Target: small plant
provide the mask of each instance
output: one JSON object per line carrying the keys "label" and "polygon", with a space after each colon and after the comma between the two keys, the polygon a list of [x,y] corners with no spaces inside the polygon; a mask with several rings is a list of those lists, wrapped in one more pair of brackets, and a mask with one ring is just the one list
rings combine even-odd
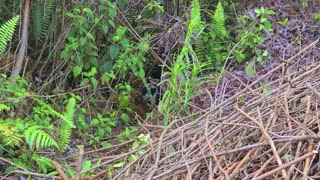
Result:
{"label": "small plant", "polygon": [[5,49],[6,46],[8,41],[12,38],[14,32],[17,24],[21,16],[17,15],[0,26],[0,55],[2,54]]}
{"label": "small plant", "polygon": [[319,21],[320,19],[320,13],[317,13],[313,14],[313,19]]}
{"label": "small plant", "polygon": [[[262,66],[266,65],[269,56],[268,51],[264,48],[262,48],[266,36],[271,36],[273,33],[273,29],[272,24],[268,18],[268,16],[277,14],[272,10],[262,7],[255,10],[255,18],[247,15],[239,16],[238,21],[240,35],[238,39],[240,41],[238,47],[234,50],[234,54],[238,62],[244,62],[245,60],[254,58],[255,59],[248,63],[245,70],[248,76],[253,77],[255,76],[255,62],[257,62]],[[247,28],[248,24],[252,28],[250,29]]]}
{"label": "small plant", "polygon": [[93,118],[91,121],[90,126],[92,130],[93,128],[96,132],[95,134],[91,134],[91,138],[93,138],[89,141],[89,145],[91,145],[96,142],[99,142],[104,138],[111,134],[112,128],[117,126],[117,123],[114,118],[114,115],[111,114],[111,115],[103,117],[101,114],[98,114],[97,117]]}
{"label": "small plant", "polygon": [[[231,39],[226,29],[225,23],[225,19],[224,10],[221,2],[218,2],[216,9],[213,15],[209,14],[212,20],[212,23],[199,26],[204,28],[200,30],[200,34],[198,38],[195,42],[195,52],[200,62],[205,63],[209,63],[214,71],[219,72],[223,69],[225,61],[227,57],[228,53],[231,48],[230,47],[231,44],[227,45],[227,42]],[[204,24],[201,20],[199,24]]]}
{"label": "small plant", "polygon": [[164,83],[168,84],[168,88],[166,90],[158,107],[160,112],[165,116],[163,120],[163,124],[166,125],[170,122],[169,116],[174,116],[178,113],[189,113],[188,107],[191,99],[194,95],[194,90],[205,80],[198,77],[207,65],[207,63],[202,62],[198,61],[197,54],[193,49],[191,45],[191,40],[194,36],[196,34],[200,32],[203,26],[203,22],[201,21],[200,8],[200,3],[196,0],[192,1],[191,17],[190,21],[188,25],[188,30],[183,48],[177,58],[169,72],[165,72],[163,75],[164,79],[160,84]]}
{"label": "small plant", "polygon": [[[51,164],[50,159],[31,153],[43,149],[52,148],[61,152],[65,151],[71,139],[71,134],[74,127],[74,114],[76,105],[76,101],[73,97],[65,99],[66,105],[64,112],[58,110],[47,101],[40,98],[33,92],[28,92],[26,88],[29,83],[25,80],[15,76],[15,83],[11,83],[11,80],[1,79],[3,83],[0,86],[0,97],[2,101],[0,104],[0,111],[1,115],[0,120],[0,155],[8,158],[13,162],[18,164],[26,168],[39,168],[41,172],[46,173],[53,172],[54,169]],[[28,114],[20,113],[21,108],[28,112]],[[7,167],[6,172],[13,170],[12,167]]]}

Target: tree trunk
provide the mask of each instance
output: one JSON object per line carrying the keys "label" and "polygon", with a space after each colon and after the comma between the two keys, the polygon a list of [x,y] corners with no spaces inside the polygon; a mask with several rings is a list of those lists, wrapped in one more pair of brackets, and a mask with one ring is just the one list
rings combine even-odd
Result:
{"label": "tree trunk", "polygon": [[21,40],[21,44],[20,44],[16,62],[12,71],[11,76],[12,77],[19,75],[22,69],[23,62],[25,55],[28,43],[28,29],[30,12],[30,8],[31,0],[25,0],[24,3],[24,11],[22,27]]}

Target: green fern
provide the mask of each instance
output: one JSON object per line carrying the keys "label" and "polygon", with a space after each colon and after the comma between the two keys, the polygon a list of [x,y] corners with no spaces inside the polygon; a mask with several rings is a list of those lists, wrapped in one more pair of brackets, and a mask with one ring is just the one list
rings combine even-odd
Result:
{"label": "green fern", "polygon": [[63,122],[61,123],[60,134],[60,148],[64,150],[67,146],[69,144],[72,131],[72,130],[74,127],[74,115],[76,102],[74,98],[70,98],[70,99],[66,108],[66,110],[62,117],[63,117]]}
{"label": "green fern", "polygon": [[216,9],[214,14],[212,18],[213,18],[214,28],[215,28],[215,32],[224,37],[228,36],[227,35],[227,31],[225,27],[225,21],[224,10],[222,5],[220,1],[219,1]]}
{"label": "green fern", "polygon": [[43,39],[44,39],[45,36],[48,30],[49,24],[50,24],[53,12],[54,4],[55,1],[53,0],[47,0],[45,6],[44,11],[45,9],[42,22],[42,29],[40,38]]}
{"label": "green fern", "polygon": [[35,143],[35,145],[36,149],[49,147],[54,146],[59,149],[59,147],[57,141],[49,134],[45,131],[49,129],[43,126],[35,125],[33,126],[32,126],[26,130],[25,130],[24,134],[26,142],[29,146],[31,149]]}
{"label": "green fern", "polygon": [[1,146],[3,144],[6,146],[19,146],[21,145],[23,141],[20,134],[19,135],[18,130],[13,123],[11,123],[12,121],[8,119],[4,120],[10,122],[8,123],[0,123],[0,142]]}
{"label": "green fern", "polygon": [[199,39],[196,39],[194,46],[194,50],[198,58],[201,62],[205,61],[209,61],[206,58],[206,48],[205,43],[206,43],[204,39],[204,38],[208,35],[203,33],[197,38]]}
{"label": "green fern", "polygon": [[59,149],[64,150],[67,146],[69,144],[72,131],[72,130],[74,127],[74,115],[76,102],[74,98],[70,98],[64,114],[62,114],[53,109],[50,105],[40,99],[34,98],[34,100],[38,102],[40,105],[48,110],[50,114],[52,114],[58,117],[63,120],[61,123],[60,129],[59,130],[60,134],[59,143]]}
{"label": "green fern", "polygon": [[186,39],[192,38],[191,37],[194,32],[195,33],[199,33],[203,27],[204,26],[204,22],[201,19],[201,12],[199,0],[193,0],[191,10],[191,18],[188,27],[187,36],[186,34]]}
{"label": "green fern", "polygon": [[45,12],[42,11],[41,4],[39,3],[35,3],[32,8],[33,35],[35,39],[36,43],[36,44],[38,47],[43,40],[48,30],[49,25],[51,21],[53,12],[54,4],[54,0],[47,0],[45,4],[44,11]]}
{"label": "green fern", "polygon": [[51,159],[37,155],[38,154],[32,154],[31,158],[33,159],[41,170],[42,173],[46,174],[51,171],[55,169],[51,162]]}
{"label": "green fern", "polygon": [[0,27],[0,55],[2,54],[6,47],[7,43],[12,37],[15,30],[15,29],[20,17],[19,15],[16,16],[6,22],[2,25]]}
{"label": "green fern", "polygon": [[37,1],[33,6],[31,10],[32,12],[32,20],[33,34],[35,41],[38,46],[39,43],[41,38],[42,26],[42,12],[40,4]]}
{"label": "green fern", "polygon": [[189,22],[184,45],[178,57],[177,58],[177,62],[180,63],[185,58],[187,59],[187,63],[189,63],[188,56],[188,54],[191,54],[194,60],[197,59],[196,54],[193,49],[190,43],[191,38],[192,38],[194,33],[199,33],[202,29],[204,25],[203,21],[201,20],[201,16],[200,5],[199,0],[194,0],[192,1],[191,10],[191,17]]}

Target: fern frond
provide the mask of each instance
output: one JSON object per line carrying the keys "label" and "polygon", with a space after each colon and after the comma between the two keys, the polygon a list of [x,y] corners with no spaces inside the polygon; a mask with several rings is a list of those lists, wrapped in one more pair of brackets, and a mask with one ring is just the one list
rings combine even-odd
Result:
{"label": "fern frond", "polygon": [[34,125],[27,129],[24,133],[26,142],[29,146],[31,148],[35,145],[36,149],[50,147],[54,146],[55,147],[59,149],[58,143],[57,142],[51,135],[47,133],[44,129],[46,129],[45,127],[37,125]]}
{"label": "fern frond", "polygon": [[[11,146],[19,146],[21,145],[23,141],[21,137],[18,132],[17,128],[13,125],[15,124],[5,123],[0,124],[0,140],[1,138],[3,142],[1,143],[5,143],[6,146],[10,145]],[[8,121],[10,120],[5,120]]]}
{"label": "fern frond", "polygon": [[32,8],[32,12],[33,28],[33,35],[35,39],[37,45],[38,47],[43,40],[48,30],[49,25],[51,21],[53,12],[54,4],[54,0],[47,0],[44,6],[44,13],[42,10],[41,4],[36,2]]}
{"label": "fern frond", "polygon": [[197,39],[194,44],[194,50],[198,58],[201,62],[206,61],[206,48],[205,48],[207,44],[206,43],[204,39],[207,35],[207,34],[202,33]]}
{"label": "fern frond", "polygon": [[63,120],[70,126],[73,127],[74,125],[73,119],[74,117],[75,107],[76,103],[75,98],[70,98],[70,99],[66,108],[66,110],[64,114],[63,115],[64,120],[63,118]]}
{"label": "fern frond", "polygon": [[53,0],[47,0],[45,6],[44,11],[45,9],[44,14],[42,19],[41,37],[40,35],[41,40],[43,40],[48,30],[49,25],[51,21],[53,12],[54,4],[55,1]]}
{"label": "fern frond", "polygon": [[65,149],[69,143],[70,142],[70,138],[72,133],[72,129],[74,128],[74,116],[76,101],[74,98],[70,98],[70,99],[66,108],[66,110],[64,114],[63,115],[63,122],[61,123],[60,134],[60,145],[61,149]]}
{"label": "fern frond", "polygon": [[32,154],[32,157],[30,157],[34,160],[41,170],[42,173],[47,174],[49,170],[53,170],[54,168],[54,167],[51,162],[51,159],[37,155],[38,154]]}
{"label": "fern frond", "polygon": [[190,43],[191,38],[192,38],[194,33],[199,33],[203,28],[204,23],[203,22],[201,19],[200,5],[199,0],[194,0],[192,1],[191,10],[191,17],[188,26],[184,45],[178,57],[177,58],[177,62],[181,62],[184,58],[187,58],[187,61],[189,64],[188,55],[190,53],[194,55],[193,58],[196,58],[195,54],[192,47]]}
{"label": "fern frond", "polygon": [[1,24],[0,31],[0,54],[2,54],[6,47],[7,43],[12,37],[15,30],[15,28],[17,24],[20,17],[19,15],[16,16],[6,22],[2,25]]}
{"label": "fern frond", "polygon": [[41,27],[42,21],[42,10],[40,5],[37,1],[33,6],[31,12],[32,10],[32,20],[33,30],[33,34],[37,47],[39,43],[41,38],[42,26]]}
{"label": "fern frond", "polygon": [[[191,10],[191,18],[188,27],[189,35],[190,35],[194,32],[198,33],[199,32],[200,32],[203,27],[204,23],[201,19],[201,12],[199,0],[193,0]],[[187,35],[188,37],[188,34]]]}
{"label": "fern frond", "polygon": [[34,100],[40,104],[38,105],[40,105],[48,110],[50,114],[54,115],[62,119],[61,125],[59,130],[60,134],[59,143],[59,149],[63,149],[62,150],[66,148],[70,141],[71,134],[74,127],[74,116],[76,101],[74,98],[70,98],[67,106],[66,109],[65,113],[62,114],[53,109],[50,105],[43,101],[34,97],[33,98]]}
{"label": "fern frond", "polygon": [[219,1],[216,9],[214,14],[212,18],[213,18],[214,27],[216,32],[217,33],[223,36],[224,37],[228,36],[227,35],[227,31],[225,27],[225,21],[224,10],[222,5],[220,1]]}

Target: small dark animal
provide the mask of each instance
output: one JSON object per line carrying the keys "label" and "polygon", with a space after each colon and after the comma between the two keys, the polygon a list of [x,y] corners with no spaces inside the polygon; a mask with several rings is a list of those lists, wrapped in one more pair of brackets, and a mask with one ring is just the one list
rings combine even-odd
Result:
{"label": "small dark animal", "polygon": [[157,100],[159,94],[158,93],[158,89],[155,87],[150,87],[150,93],[152,94],[149,94],[147,87],[144,86],[141,90],[141,93],[144,100],[145,101],[151,104],[151,105],[155,105],[158,100],[158,98]]}

